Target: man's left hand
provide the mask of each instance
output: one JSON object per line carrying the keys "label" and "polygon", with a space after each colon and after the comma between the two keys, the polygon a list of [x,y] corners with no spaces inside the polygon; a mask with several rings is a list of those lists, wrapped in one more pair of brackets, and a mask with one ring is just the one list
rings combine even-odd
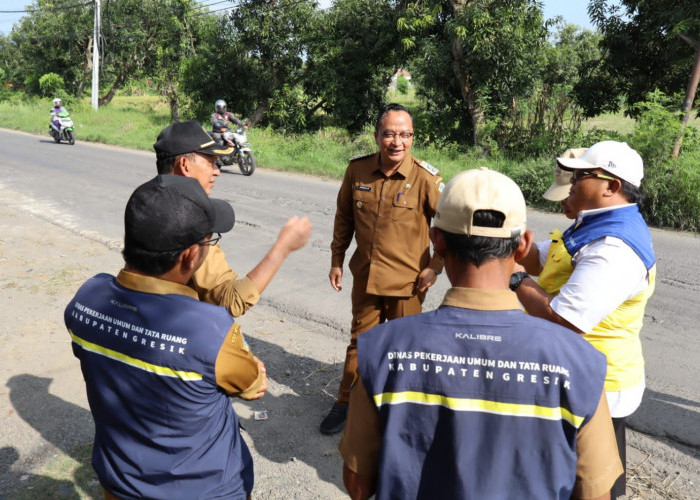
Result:
{"label": "man's left hand", "polygon": [[416,282],[416,288],[418,292],[423,292],[433,285],[437,280],[437,272],[433,269],[429,267],[423,269],[419,275]]}
{"label": "man's left hand", "polygon": [[262,379],[262,383],[254,395],[245,399],[250,400],[254,400],[262,398],[266,392],[268,387],[267,372],[264,363],[258,358],[255,355],[254,358],[258,365],[259,373]]}

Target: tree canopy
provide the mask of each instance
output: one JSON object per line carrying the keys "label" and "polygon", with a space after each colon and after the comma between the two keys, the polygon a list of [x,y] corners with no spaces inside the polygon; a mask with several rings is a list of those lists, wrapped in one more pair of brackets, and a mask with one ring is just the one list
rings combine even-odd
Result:
{"label": "tree canopy", "polygon": [[290,132],[312,130],[325,124],[339,126],[355,134],[371,124],[378,109],[386,102],[389,79],[400,67],[411,72],[414,90],[424,112],[417,117],[425,131],[421,140],[481,146],[485,152],[497,148],[531,153],[560,147],[577,128],[583,113],[590,116],[632,105],[657,88],[670,95],[685,90],[700,34],[700,3],[669,0],[590,0],[589,11],[598,33],[555,22],[544,22],[540,0],[336,0],[328,9],[320,9],[316,0],[241,0],[219,2],[215,10],[196,0],[104,0],[99,45],[93,39],[93,1],[34,0],[28,13],[7,37],[0,36],[0,79],[33,95],[40,95],[39,79],[50,72],[61,78],[68,93],[78,98],[89,90],[92,50],[100,50],[100,105],[105,105],[127,82],[140,81],[169,101],[173,121],[183,114],[205,120],[216,99],[224,98],[233,112],[258,124]]}
{"label": "tree canopy", "polygon": [[647,94],[658,89],[670,95],[685,91],[698,47],[691,44],[700,44],[700,2],[680,2],[672,0],[591,0],[589,4],[589,12],[602,37],[601,48],[604,56],[598,61],[590,61],[583,69],[583,77],[576,89],[577,99],[588,117],[608,111],[616,112],[620,109],[623,97],[628,106],[627,110],[635,113],[632,105],[645,100]]}
{"label": "tree canopy", "polygon": [[540,78],[545,60],[543,52],[547,34],[539,6],[535,0],[492,0],[484,2],[473,0],[452,0],[448,2],[435,0],[409,5],[398,26],[403,36],[403,45],[413,53],[412,61],[420,78],[420,91],[433,109],[444,110],[439,120],[458,125],[454,132],[463,136],[454,138],[462,142],[478,143],[478,129],[489,118],[501,115],[511,106],[512,101],[528,95]]}

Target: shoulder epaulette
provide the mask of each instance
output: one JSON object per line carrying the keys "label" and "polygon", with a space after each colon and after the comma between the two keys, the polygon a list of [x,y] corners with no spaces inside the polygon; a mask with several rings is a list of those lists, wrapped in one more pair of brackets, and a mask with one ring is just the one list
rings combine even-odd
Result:
{"label": "shoulder epaulette", "polygon": [[420,166],[434,176],[438,174],[440,172],[437,168],[430,164],[424,161],[421,160],[418,162]]}
{"label": "shoulder epaulette", "polygon": [[367,154],[359,155],[353,157],[349,159],[349,162],[352,162],[361,159],[369,157],[375,154],[376,153],[371,153]]}

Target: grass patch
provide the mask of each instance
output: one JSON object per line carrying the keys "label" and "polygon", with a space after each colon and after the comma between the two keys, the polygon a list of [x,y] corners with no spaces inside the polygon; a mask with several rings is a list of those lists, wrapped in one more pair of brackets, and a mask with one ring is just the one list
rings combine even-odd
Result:
{"label": "grass patch", "polygon": [[632,134],[635,124],[635,120],[620,113],[613,114],[611,113],[606,113],[596,117],[585,120],[582,123],[582,131],[587,132],[594,129],[607,130],[613,130],[622,134]]}
{"label": "grass patch", "polygon": [[[136,149],[152,150],[152,145],[158,134],[170,121],[169,108],[160,98],[153,96],[142,96],[140,97],[115,97],[113,104],[101,108],[96,111],[92,109],[89,99],[64,104],[71,114],[74,121],[76,139],[81,140],[108,144]],[[48,135],[49,111],[52,107],[51,99],[5,102],[0,103],[0,117],[4,127],[40,135]]]}

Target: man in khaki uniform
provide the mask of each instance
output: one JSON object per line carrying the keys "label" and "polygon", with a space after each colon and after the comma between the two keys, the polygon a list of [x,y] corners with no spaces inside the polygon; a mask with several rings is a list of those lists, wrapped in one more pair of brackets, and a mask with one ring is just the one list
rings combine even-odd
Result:
{"label": "man in khaki uniform", "polygon": [[[239,317],[259,301],[260,295],[270,282],[289,254],[305,245],[311,232],[311,225],[308,217],[300,217],[294,216],[288,220],[281,230],[273,246],[253,270],[240,280],[227,263],[225,254],[218,244],[213,246],[201,266],[194,274],[188,284],[198,295],[201,301],[226,307],[233,317]],[[232,148],[224,149],[216,144],[214,140],[197,121],[172,123],[161,132],[154,146],[157,156],[157,168],[159,174],[173,174],[197,179],[205,192],[209,195],[220,172],[216,162],[219,156],[230,153]]]}
{"label": "man in khaki uniform", "polygon": [[343,375],[337,400],[319,428],[323,434],[333,434],[342,431],[346,417],[350,388],[357,368],[356,353],[357,335],[385,321],[421,312],[421,306],[428,288],[434,284],[443,266],[441,257],[430,257],[429,227],[444,185],[438,170],[430,164],[417,159],[410,154],[414,133],[412,116],[406,108],[397,104],[389,104],[380,112],[375,129],[375,139],[380,152],[351,159],[337,198],[337,211],[335,216],[331,268],[329,275],[331,286],[337,291],[341,290],[345,253],[354,236],[358,247],[348,263],[353,276],[351,340],[347,350]]}

